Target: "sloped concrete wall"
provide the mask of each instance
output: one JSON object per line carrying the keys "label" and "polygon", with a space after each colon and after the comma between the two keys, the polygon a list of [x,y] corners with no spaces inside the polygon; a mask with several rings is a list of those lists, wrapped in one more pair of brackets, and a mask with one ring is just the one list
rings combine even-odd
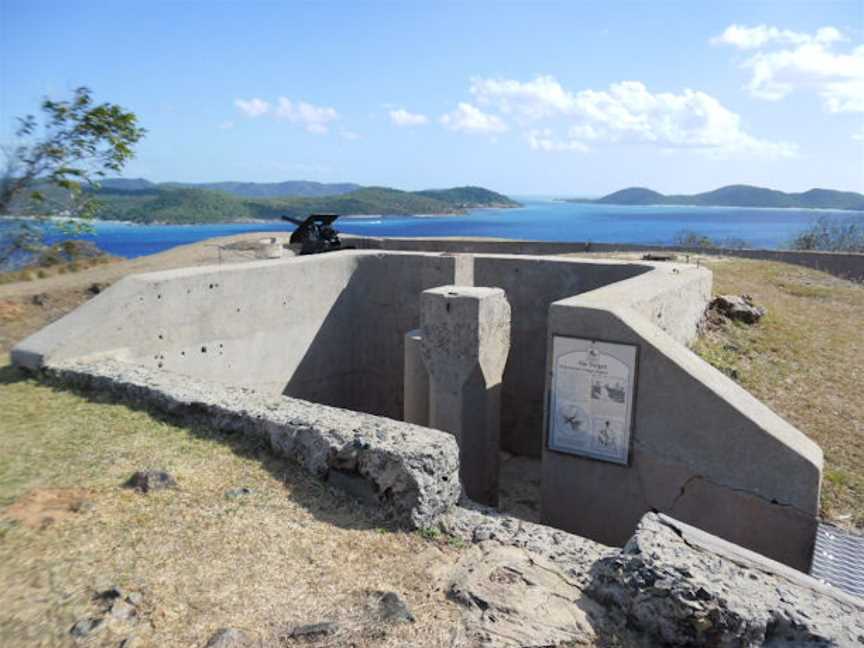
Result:
{"label": "sloped concrete wall", "polygon": [[[822,464],[822,449],[734,382],[696,356],[679,342],[691,333],[690,324],[681,324],[686,293],[697,302],[706,289],[697,272],[690,278],[683,272],[645,275],[553,304],[550,310],[547,366],[552,367],[551,342],[555,335],[607,340],[638,346],[636,389],[629,465],[619,465],[543,449],[541,516],[543,522],[611,545],[625,543],[644,514],[654,509],[806,572],[809,567],[818,513]],[[658,324],[670,324],[665,332]]]}

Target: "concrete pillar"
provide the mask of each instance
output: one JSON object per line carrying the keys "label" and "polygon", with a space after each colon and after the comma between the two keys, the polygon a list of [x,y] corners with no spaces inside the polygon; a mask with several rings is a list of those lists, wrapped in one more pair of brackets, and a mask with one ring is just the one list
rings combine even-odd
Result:
{"label": "concrete pillar", "polygon": [[421,348],[430,383],[429,398],[429,426],[453,433],[460,447],[460,476],[468,498],[483,504],[497,506],[500,438],[500,395],[501,381],[510,346],[510,307],[503,290],[498,288],[444,286],[424,291],[421,296]]}
{"label": "concrete pillar", "polygon": [[404,340],[404,360],[403,417],[404,421],[415,424],[425,426],[429,426],[429,380],[427,371],[422,358],[422,336],[419,328],[406,333]]}

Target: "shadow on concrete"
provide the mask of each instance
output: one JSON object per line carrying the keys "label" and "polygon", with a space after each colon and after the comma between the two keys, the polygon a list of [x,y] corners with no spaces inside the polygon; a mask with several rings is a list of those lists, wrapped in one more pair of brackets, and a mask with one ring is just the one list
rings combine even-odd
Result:
{"label": "shadow on concrete", "polygon": [[446,283],[440,276],[448,270],[443,266],[436,269],[434,259],[429,259],[429,265],[399,265],[399,259],[371,257],[364,259],[353,272],[345,288],[334,303],[282,392],[283,395],[402,421],[403,411],[404,334],[420,325],[420,293],[425,289]]}

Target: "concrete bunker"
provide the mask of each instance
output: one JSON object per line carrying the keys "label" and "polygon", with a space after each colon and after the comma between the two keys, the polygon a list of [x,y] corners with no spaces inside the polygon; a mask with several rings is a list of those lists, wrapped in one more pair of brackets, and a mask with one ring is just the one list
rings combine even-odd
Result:
{"label": "concrete bunker", "polygon": [[[507,351],[503,362],[484,374],[480,390],[493,389],[498,408],[479,424],[475,421],[457,434],[462,446],[480,428],[496,431],[460,471],[483,472],[497,480],[497,450],[539,459],[542,474],[539,505],[541,522],[611,544],[626,543],[644,513],[655,509],[805,571],[809,565],[817,519],[822,462],[819,448],[734,383],[687,350],[711,293],[711,272],[692,265],[519,256],[356,251],[137,275],[122,280],[79,309],[21,343],[11,354],[15,363],[63,381],[120,391],[127,397],[156,400],[166,408],[207,411],[223,424],[268,437],[276,450],[295,457],[306,467],[368,500],[390,507],[396,516],[414,526],[427,525],[459,499],[458,454],[451,436],[423,425],[454,431],[443,419],[455,413],[436,399],[405,399],[406,377],[432,392],[437,382],[422,332],[424,309],[433,309],[436,288],[486,299],[493,293],[507,302]],[[550,448],[548,433],[556,337],[635,346],[632,413],[626,462],[613,463]],[[409,438],[410,453],[399,454]]]}

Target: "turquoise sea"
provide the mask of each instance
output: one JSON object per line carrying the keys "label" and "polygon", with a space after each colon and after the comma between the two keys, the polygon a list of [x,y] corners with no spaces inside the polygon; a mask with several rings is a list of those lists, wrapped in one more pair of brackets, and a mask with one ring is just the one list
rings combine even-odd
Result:
{"label": "turquoise sea", "polygon": [[[665,206],[621,206],[569,203],[552,199],[520,198],[525,206],[514,209],[477,209],[463,215],[417,216],[345,217],[336,222],[338,231],[360,235],[414,237],[471,236],[553,241],[625,242],[670,245],[681,231],[692,231],[719,241],[734,239],[746,241],[753,248],[781,248],[786,246],[796,234],[822,216],[839,219],[864,218],[864,212],[785,209]],[[95,223],[95,233],[77,238],[88,238],[111,254],[131,258],[214,237],[247,232],[287,232],[294,228],[288,224],[140,225],[109,221]]]}

